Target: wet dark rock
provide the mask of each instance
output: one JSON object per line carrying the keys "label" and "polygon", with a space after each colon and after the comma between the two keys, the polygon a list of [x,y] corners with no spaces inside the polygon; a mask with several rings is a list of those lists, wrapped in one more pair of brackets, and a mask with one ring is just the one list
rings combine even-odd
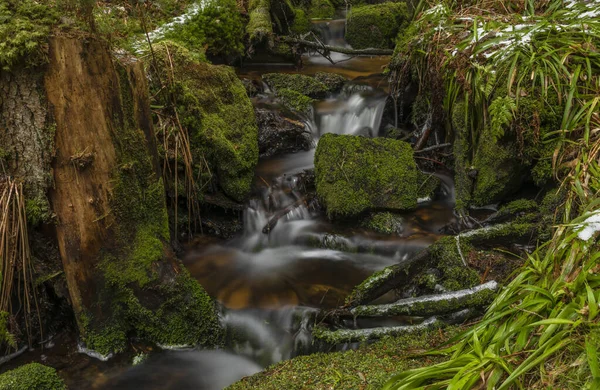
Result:
{"label": "wet dark rock", "polygon": [[296,152],[302,150],[309,150],[313,142],[311,133],[304,123],[293,119],[288,118],[277,112],[264,109],[255,109],[256,118],[259,129],[258,144],[259,142],[259,156],[263,158],[283,154]]}

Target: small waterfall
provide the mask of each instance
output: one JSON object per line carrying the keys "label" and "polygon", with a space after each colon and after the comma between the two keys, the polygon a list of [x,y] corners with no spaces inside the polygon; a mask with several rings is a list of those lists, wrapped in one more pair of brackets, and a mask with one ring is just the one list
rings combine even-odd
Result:
{"label": "small waterfall", "polygon": [[[317,21],[313,23],[314,26],[317,31],[320,38],[324,44],[332,46],[345,47],[350,47],[345,39],[345,33],[346,19],[335,19],[337,20],[321,21]],[[336,63],[342,61],[348,60],[350,56],[342,53],[332,52],[329,57]],[[328,60],[324,58],[319,54],[315,54],[312,59],[319,63],[327,64]]]}
{"label": "small waterfall", "polygon": [[380,126],[386,101],[385,97],[364,97],[362,93],[354,93],[346,100],[339,100],[337,104],[333,105],[333,108],[320,113],[318,113],[318,119],[320,135],[327,133],[354,135],[365,135],[376,136]]}
{"label": "small waterfall", "polygon": [[312,340],[309,330],[309,326],[317,310],[312,308],[302,307],[287,307],[276,310],[244,310],[228,311],[222,321],[230,336],[229,342],[235,351],[251,358],[264,366],[270,365],[295,356],[297,351],[309,346]]}
{"label": "small waterfall", "polygon": [[345,39],[345,29],[346,19],[335,19],[337,20],[323,21],[318,21],[313,24],[319,33],[321,39],[326,45],[347,47],[348,45]]}
{"label": "small waterfall", "polygon": [[[277,179],[271,187],[265,189],[260,199],[252,199],[244,215],[244,233],[240,245],[242,250],[251,252],[258,248],[275,247],[291,244],[301,231],[313,225],[312,216],[307,206],[302,200],[302,196],[296,189],[298,177],[290,176],[285,176]],[[268,225],[268,235],[264,230]]]}

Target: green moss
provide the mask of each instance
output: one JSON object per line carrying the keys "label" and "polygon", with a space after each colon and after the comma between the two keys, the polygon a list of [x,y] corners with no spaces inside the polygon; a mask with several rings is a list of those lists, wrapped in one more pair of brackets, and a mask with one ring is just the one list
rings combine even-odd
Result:
{"label": "green moss", "polygon": [[513,214],[528,212],[537,211],[539,206],[535,200],[529,199],[518,199],[507,204],[502,207],[499,211],[499,213]]}
{"label": "green moss", "polygon": [[409,21],[410,17],[406,3],[402,2],[395,3],[390,2],[381,4],[353,7],[349,13],[347,20],[346,39],[351,46],[356,49],[373,48],[393,48],[394,41],[399,32],[403,30]]}
{"label": "green moss", "polygon": [[[202,179],[197,181],[199,194],[211,187],[205,182],[210,181],[213,187],[219,187],[228,196],[237,201],[244,201],[248,194],[254,175],[254,169],[258,160],[258,132],[252,104],[247,95],[243,84],[236,75],[233,69],[225,66],[216,66],[201,62],[187,50],[173,43],[164,42],[155,46],[155,52],[158,59],[159,67],[163,79],[171,77],[171,70],[166,48],[168,47],[173,63],[174,78],[172,92],[178,105],[178,112],[181,123],[190,135],[192,157],[196,163],[195,177]],[[209,163],[207,168],[203,161]],[[161,87],[156,85],[157,90]]]}
{"label": "green moss", "polygon": [[419,171],[417,182],[419,183],[418,194],[418,199],[432,199],[439,188],[441,184],[441,180],[437,177],[432,174],[426,174]]}
{"label": "green moss", "polygon": [[[15,337],[9,330],[9,325],[8,321],[11,314],[5,311],[0,311],[0,344],[5,343],[11,347],[16,349],[17,345]],[[0,276],[0,282],[1,280],[1,274]]]}
{"label": "green moss", "polygon": [[440,362],[444,359],[441,355],[433,356],[415,356],[419,353],[434,348],[459,333],[460,329],[455,327],[450,327],[443,330],[427,330],[400,337],[388,337],[370,345],[365,345],[356,350],[331,353],[318,353],[307,356],[301,356],[288,361],[279,363],[253,376],[245,378],[229,387],[229,390],[243,390],[258,389],[262,390],[299,389],[381,389],[390,376],[400,371]]}
{"label": "green moss", "polygon": [[479,147],[475,154],[473,161],[473,166],[477,171],[477,175],[473,189],[472,198],[473,205],[482,206],[499,202],[505,197],[519,188],[523,175],[523,164],[519,159],[516,147],[510,143],[495,142],[490,133],[491,130],[487,129],[481,135],[482,139],[479,143]]}
{"label": "green moss", "polygon": [[45,44],[51,31],[52,26],[58,23],[59,13],[46,2],[40,2],[32,0],[17,1],[13,0],[6,0],[0,3],[0,69],[8,70],[20,64],[27,66],[36,66],[46,62]]}
{"label": "green moss", "polygon": [[288,89],[313,98],[324,97],[328,91],[328,87],[324,84],[313,77],[305,75],[299,74],[270,73],[262,76],[263,81],[271,88],[276,91],[282,89]]}
{"label": "green moss", "polygon": [[306,115],[310,115],[315,100],[307,96],[293,90],[284,88],[277,91],[277,95],[280,99],[283,105],[289,109]]}
{"label": "green moss", "polygon": [[469,135],[465,119],[466,111],[466,106],[464,102],[459,102],[454,105],[452,112],[452,123],[455,134],[453,149],[455,161],[455,173],[456,209],[460,212],[464,212],[468,207],[471,200],[471,194],[473,186],[473,180],[469,177],[468,172],[470,167],[469,146]]}
{"label": "green moss", "polygon": [[371,214],[368,218],[363,221],[362,226],[368,229],[384,234],[401,234],[404,229],[404,221],[402,217],[398,215],[388,212],[383,212],[381,213]]}
{"label": "green moss", "polygon": [[312,0],[309,10],[309,18],[314,19],[329,19],[333,17],[335,13],[335,9],[332,3],[328,0]]}
{"label": "green moss", "polygon": [[55,369],[36,363],[32,363],[24,365],[0,375],[0,389],[7,390],[63,390],[67,388],[62,380],[57,374]]}
{"label": "green moss", "polygon": [[294,8],[294,20],[292,24],[290,29],[292,34],[300,35],[311,31],[312,25],[306,13],[303,9],[299,8]]}
{"label": "green moss", "polygon": [[341,75],[334,73],[320,72],[315,73],[315,79],[324,84],[328,88],[329,92],[340,92],[347,81],[346,78]]}
{"label": "green moss", "polygon": [[54,214],[51,210],[48,200],[45,196],[40,196],[35,198],[30,199],[26,199],[25,207],[26,209],[27,220],[31,226],[36,226],[42,223],[49,223],[52,219]]}
{"label": "green moss", "polygon": [[249,13],[249,21],[246,27],[246,33],[248,34],[251,43],[257,43],[262,41],[266,38],[270,38],[273,33],[273,28],[270,13],[270,0],[251,0],[248,7]]}
{"label": "green moss", "polygon": [[[440,281],[442,286],[451,291],[455,291],[473,287],[479,284],[480,280],[479,276],[477,272],[464,264],[459,251],[457,241],[455,237],[444,237],[433,244],[430,248],[430,255],[433,261],[432,265],[438,269],[442,274]],[[469,254],[473,249],[466,239],[460,239],[460,249],[465,260]]]}
{"label": "green moss", "polygon": [[165,38],[171,40],[176,41],[192,51],[202,52],[206,51],[207,54],[213,56],[240,56],[244,51],[244,26],[243,21],[235,0],[221,0],[215,1],[207,2],[203,9],[187,20],[186,23],[180,24],[165,34]]}
{"label": "green moss", "polygon": [[155,174],[155,167],[147,145],[146,136],[135,120],[133,89],[127,69],[118,65],[123,111],[114,118],[115,123],[120,124],[115,130],[114,139],[117,149],[118,166],[112,174],[112,197],[110,202],[115,242],[107,243],[107,247],[98,268],[103,277],[103,287],[96,293],[103,313],[110,313],[101,319],[94,317],[94,308],[78,314],[78,321],[82,330],[82,338],[88,347],[104,355],[126,349],[128,336],[135,335],[150,342],[165,344],[181,344],[214,346],[220,344],[221,333],[214,304],[198,283],[193,280],[170,251],[170,236],[163,181]]}
{"label": "green moss", "polygon": [[417,171],[410,145],[402,141],[380,138],[375,139],[353,136],[326,134],[320,139],[315,156],[315,169],[317,194],[325,206],[330,217],[348,217],[355,216],[371,208],[384,208],[400,210],[413,209],[417,204]]}

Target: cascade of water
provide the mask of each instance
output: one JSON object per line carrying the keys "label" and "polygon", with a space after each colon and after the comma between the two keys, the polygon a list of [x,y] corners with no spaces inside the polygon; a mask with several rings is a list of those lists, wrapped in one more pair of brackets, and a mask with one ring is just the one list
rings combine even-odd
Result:
{"label": "cascade of water", "polygon": [[366,97],[360,93],[355,93],[345,100],[338,100],[330,109],[322,111],[318,113],[318,119],[320,135],[327,133],[344,134],[355,134],[376,136],[382,120],[386,100],[386,96]]}

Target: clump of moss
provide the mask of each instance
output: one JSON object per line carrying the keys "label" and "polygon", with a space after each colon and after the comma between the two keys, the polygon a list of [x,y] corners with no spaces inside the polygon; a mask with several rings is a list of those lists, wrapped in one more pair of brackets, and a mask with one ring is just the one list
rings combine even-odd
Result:
{"label": "clump of moss", "polygon": [[47,3],[30,0],[8,0],[0,3],[0,49],[0,69],[9,70],[21,63],[27,66],[36,66],[42,64],[46,61],[45,46],[53,25],[57,24],[60,16],[56,9],[52,7]]}
{"label": "clump of moss", "polygon": [[244,26],[243,21],[235,0],[221,0],[217,1],[209,1],[202,10],[191,17],[185,23],[178,25],[166,34],[164,38],[175,41],[194,51],[201,52],[206,51],[207,54],[213,56],[238,56],[242,54],[244,50]]}
{"label": "clump of moss", "polygon": [[381,4],[353,7],[349,13],[347,20],[346,39],[351,46],[356,49],[373,48],[393,48],[395,38],[402,29],[404,29],[410,20],[410,15],[407,6],[405,2],[390,2]]}
{"label": "clump of moss", "polygon": [[479,284],[480,280],[479,276],[475,270],[464,264],[463,259],[466,259],[468,255],[473,249],[466,239],[457,241],[455,237],[444,237],[436,242],[429,248],[433,266],[441,272],[440,283],[442,286],[451,291],[456,291],[473,287]]}
{"label": "clump of moss", "polygon": [[378,213],[371,214],[368,218],[363,221],[362,226],[368,229],[384,234],[402,234],[404,227],[404,221],[402,217],[398,215],[388,212],[384,212]]}
{"label": "clump of moss", "polygon": [[300,8],[294,8],[294,20],[290,28],[290,33],[298,35],[304,34],[310,31],[312,27],[312,25],[306,13],[306,11]]}
{"label": "clump of moss", "polygon": [[262,76],[263,79],[268,86],[276,91],[282,89],[288,89],[313,98],[317,98],[324,97],[328,91],[328,87],[324,84],[316,79],[310,76],[299,74],[270,73]]}
{"label": "clump of moss", "polygon": [[313,104],[316,100],[309,97],[291,89],[284,88],[277,91],[277,95],[280,99],[282,104],[289,109],[305,115],[309,116],[312,111]]}
{"label": "clump of moss", "polygon": [[27,220],[31,226],[36,226],[42,223],[47,223],[51,221],[54,215],[50,207],[48,200],[45,196],[38,196],[38,197],[26,199],[25,205],[27,217]]}
{"label": "clump of moss", "polygon": [[507,204],[502,207],[499,211],[499,213],[515,214],[520,213],[537,211],[539,207],[536,201],[532,199],[518,199]]}
{"label": "clump of moss", "polygon": [[18,367],[13,370],[8,371],[0,375],[0,388],[7,390],[64,390],[66,387],[63,381],[57,374],[55,369],[36,363],[32,363]]}
{"label": "clump of moss", "polygon": [[329,91],[333,93],[341,91],[344,85],[346,84],[347,80],[341,75],[334,73],[318,72],[314,75],[316,80],[322,83],[327,87]]}
{"label": "clump of moss", "polygon": [[489,129],[483,132],[482,137],[489,137],[489,139],[479,143],[479,147],[473,160],[473,167],[477,172],[471,199],[474,205],[481,206],[499,202],[506,196],[518,189],[522,181],[523,175],[523,164],[520,162],[514,145],[508,144],[503,144],[499,141],[494,141],[490,134]]}
{"label": "clump of moss", "polygon": [[315,169],[317,193],[327,210],[329,217],[350,217],[355,216],[371,208],[384,208],[400,210],[416,208],[418,186],[417,181],[418,173],[411,146],[405,142],[382,138],[370,139],[357,136],[326,134],[320,139],[315,156]]}
{"label": "clump of moss", "polygon": [[335,13],[335,9],[332,3],[328,0],[312,0],[310,5],[309,16],[312,19],[329,19],[333,17]]}
{"label": "clump of moss", "polygon": [[273,30],[272,21],[270,13],[270,0],[251,0],[248,5],[249,17],[249,21],[246,27],[246,32],[248,35],[251,43],[257,43],[262,41],[265,39],[270,39],[273,34]]}
{"label": "clump of moss", "polygon": [[[171,42],[164,42],[154,46],[162,79],[171,78],[171,59],[173,63],[173,76],[171,92],[178,104],[177,109],[182,126],[187,130],[190,136],[192,157],[196,163],[196,177],[200,177],[204,183],[211,182],[213,188],[219,187],[227,196],[237,201],[243,201],[249,193],[258,157],[258,132],[253,107],[244,87],[232,68],[224,66],[215,66],[200,61],[184,48]],[[197,188],[200,193],[211,185]],[[209,170],[201,162],[206,160]],[[170,60],[167,54],[167,47],[170,54]]]}
{"label": "clump of moss", "polygon": [[0,311],[0,343],[5,343],[13,348],[17,347],[15,336],[10,332],[8,326],[8,321],[11,314],[5,311]]}

